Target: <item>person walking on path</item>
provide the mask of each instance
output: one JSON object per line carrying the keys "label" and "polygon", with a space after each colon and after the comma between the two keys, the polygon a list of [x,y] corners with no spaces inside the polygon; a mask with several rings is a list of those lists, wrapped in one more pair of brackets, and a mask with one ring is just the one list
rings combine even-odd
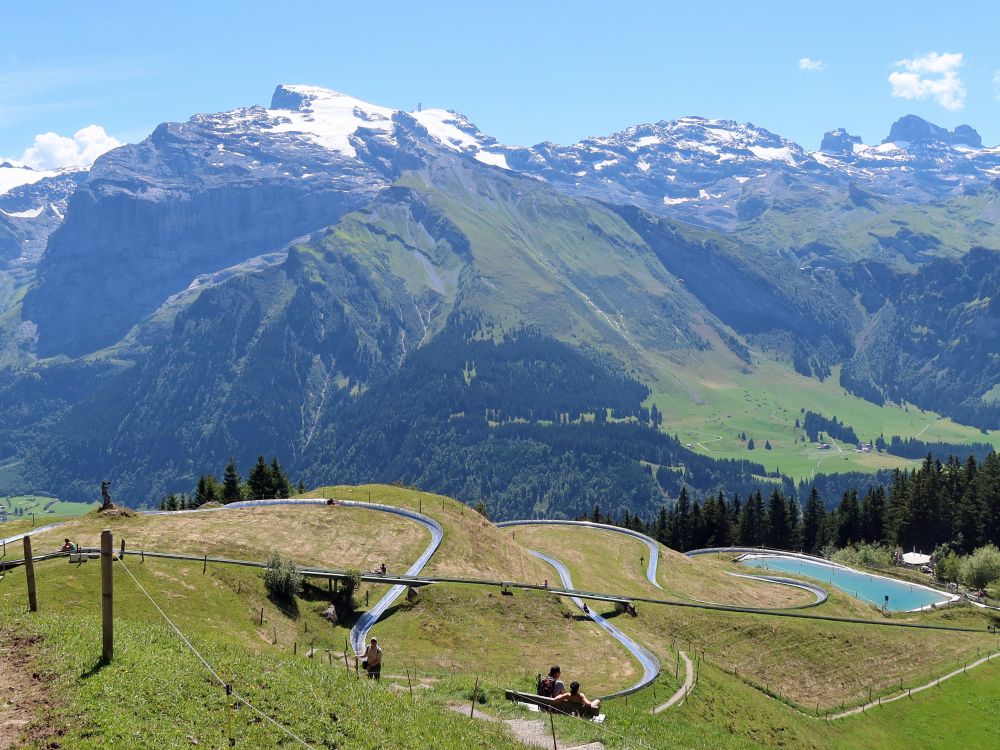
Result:
{"label": "person walking on path", "polygon": [[376,638],[372,638],[370,644],[364,654],[363,668],[365,668],[369,678],[379,681],[380,677],[383,653],[381,648],[378,644]]}

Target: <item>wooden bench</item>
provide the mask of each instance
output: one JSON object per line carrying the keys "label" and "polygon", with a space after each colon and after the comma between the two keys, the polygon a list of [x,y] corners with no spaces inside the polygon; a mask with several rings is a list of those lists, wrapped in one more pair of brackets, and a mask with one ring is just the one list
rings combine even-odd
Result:
{"label": "wooden bench", "polygon": [[582,704],[568,701],[558,701],[544,696],[512,690],[505,690],[505,696],[507,700],[537,706],[545,710],[581,716],[587,718],[596,718],[599,714],[599,710]]}

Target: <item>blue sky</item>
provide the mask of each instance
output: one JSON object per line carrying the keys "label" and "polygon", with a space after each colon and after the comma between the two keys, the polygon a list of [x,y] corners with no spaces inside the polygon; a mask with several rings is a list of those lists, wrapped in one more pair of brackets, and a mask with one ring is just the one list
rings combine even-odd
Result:
{"label": "blue sky", "polygon": [[[276,83],[311,83],[340,90],[358,98],[406,110],[422,105],[456,109],[503,142],[530,145],[546,139],[568,144],[586,136],[608,134],[633,124],[693,114],[750,121],[815,149],[824,131],[841,126],[873,143],[885,137],[893,120],[910,112],[950,128],[966,122],[979,129],[987,145],[1000,144],[1000,12],[990,3],[965,2],[950,9],[939,2],[797,3],[544,2],[463,3],[443,2],[227,2],[204,0],[198,3],[20,2],[0,5],[0,156],[20,158],[38,134],[51,131],[67,137],[94,123],[122,142],[141,140],[159,121],[187,119],[193,113],[267,102]],[[100,135],[89,135],[61,147],[100,150]]]}

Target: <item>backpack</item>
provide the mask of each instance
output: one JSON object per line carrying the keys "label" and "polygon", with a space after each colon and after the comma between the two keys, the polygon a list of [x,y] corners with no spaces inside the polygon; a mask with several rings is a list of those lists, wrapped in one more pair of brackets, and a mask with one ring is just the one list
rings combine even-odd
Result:
{"label": "backpack", "polygon": [[538,681],[538,689],[537,691],[540,696],[552,698],[553,696],[555,684],[555,679],[551,676],[546,676]]}

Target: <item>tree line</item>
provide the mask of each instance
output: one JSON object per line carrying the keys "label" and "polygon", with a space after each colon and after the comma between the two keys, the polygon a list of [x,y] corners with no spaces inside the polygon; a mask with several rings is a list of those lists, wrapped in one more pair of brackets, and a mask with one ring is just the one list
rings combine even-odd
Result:
{"label": "tree line", "polygon": [[672,507],[661,506],[657,515],[649,520],[627,511],[616,520],[596,506],[588,518],[597,522],[612,523],[648,534],[667,546],[682,551],[715,546],[764,546],[818,554],[830,546],[841,548],[860,543],[885,544],[929,553],[936,550],[967,554],[984,545],[1000,543],[1000,456],[993,450],[979,463],[973,455],[963,463],[954,455],[944,463],[928,455],[918,470],[895,470],[888,488],[872,485],[861,497],[856,489],[844,491],[837,506],[829,511],[815,485],[802,503],[777,485],[769,494],[757,489],[741,499],[740,495],[721,492],[702,501],[692,500],[684,486]]}
{"label": "tree line", "polygon": [[835,416],[829,419],[818,413],[806,410],[802,427],[809,441],[818,443],[820,433],[824,431],[830,438],[855,445],[861,443],[853,427],[839,421]]}
{"label": "tree line", "polygon": [[249,470],[245,482],[241,477],[235,461],[231,459],[224,468],[221,483],[213,473],[202,473],[192,493],[173,493],[163,498],[159,505],[159,510],[183,510],[196,508],[208,503],[226,504],[238,501],[260,499],[289,498],[297,490],[300,494],[305,491],[304,484],[300,481],[297,488],[293,486],[276,455],[268,464],[263,455],[259,455],[256,464]]}

